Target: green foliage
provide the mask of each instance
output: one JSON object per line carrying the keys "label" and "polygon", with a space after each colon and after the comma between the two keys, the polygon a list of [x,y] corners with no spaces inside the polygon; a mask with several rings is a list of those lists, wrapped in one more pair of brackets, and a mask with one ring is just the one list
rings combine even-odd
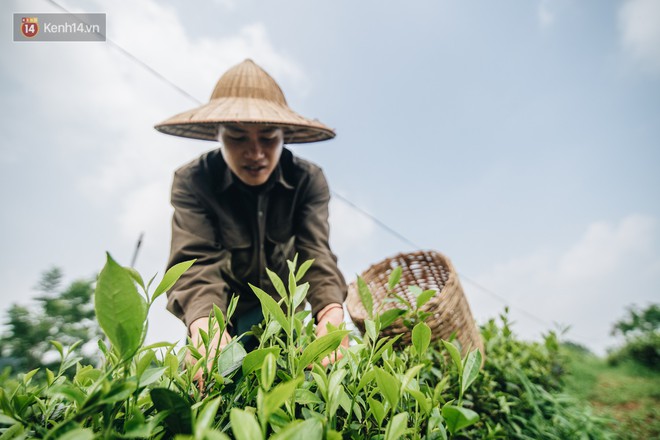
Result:
{"label": "green foliage", "polygon": [[632,334],[644,334],[655,333],[660,330],[660,304],[651,304],[646,308],[641,310],[634,305],[627,308],[628,315],[623,319],[614,324],[612,332],[614,334],[620,333],[625,336]]}
{"label": "green foliage", "polygon": [[95,294],[95,310],[99,324],[122,360],[132,357],[143,341],[146,331],[147,303],[144,297],[139,294],[133,280],[132,274],[118,264],[107,253],[107,262],[99,277]]}
{"label": "green foliage", "polygon": [[469,438],[535,439],[562,439],[567,438],[608,439],[615,438],[607,426],[608,420],[594,415],[591,409],[575,398],[567,395],[563,392],[562,382],[565,371],[556,335],[553,331],[545,335],[543,343],[519,341],[513,333],[506,313],[501,315],[499,321],[491,320],[481,328],[486,348],[486,359],[481,374],[476,378],[466,399],[481,418],[465,435]]}
{"label": "green foliage", "polygon": [[592,405],[597,415],[610,418],[609,424],[617,438],[624,440],[660,438],[660,372],[649,369],[630,359],[613,366],[604,360],[571,345],[562,344],[562,355],[566,360],[567,374],[564,378],[567,390],[582,401]]}
{"label": "green foliage", "polygon": [[621,347],[610,352],[608,358],[609,363],[613,365],[624,363],[628,360],[632,360],[651,369],[660,371],[660,305],[656,304],[651,304],[646,308],[641,310],[634,305],[629,307],[627,316],[614,324],[612,334],[622,334],[625,338],[625,344]]}
{"label": "green foliage", "polygon": [[[491,321],[483,330],[488,352],[482,369],[482,354],[475,350],[463,358],[451,341],[432,341],[421,307],[431,294],[411,287],[416,300],[399,309],[413,330],[413,344],[395,350],[397,338],[379,337],[380,330],[392,319],[392,313],[370,309],[366,335],[352,335],[353,343],[347,350],[339,345],[349,331],[330,327],[327,335],[317,338],[312,322],[306,322],[309,312],[295,312],[309,288],[307,283],[299,284],[310,264],[296,268],[295,260],[289,264],[291,274],[286,283],[269,271],[280,301],[257,288],[253,288],[262,305],[265,321],[252,332],[259,338],[259,348],[247,354],[236,337],[212,359],[204,356],[193,345],[177,350],[173,344],[162,343],[143,347],[147,312],[155,297],[171,286],[183,272],[180,267],[169,270],[152,295],[134,270],[120,267],[109,256],[96,289],[96,312],[111,346],[99,345],[105,361],[98,368],[82,364],[62,346],[57,346],[61,367],[48,372],[45,380],[36,380],[36,370],[4,382],[0,392],[0,434],[5,438],[61,438],[246,439],[368,439],[555,438],[607,438],[598,419],[557,392],[561,369],[555,357],[557,344],[553,334],[547,337],[544,345],[525,344],[514,339],[504,315],[502,327]],[[209,328],[201,334],[207,354],[217,332],[223,332],[238,300],[232,297],[226,317],[217,309],[211,313]],[[322,359],[339,348],[344,357],[327,367],[322,367]],[[205,382],[202,392],[192,378],[200,369]],[[191,365],[180,366],[188,351],[196,361]],[[400,275],[395,269],[389,280],[391,291]],[[76,366],[73,378],[62,374],[70,366]]]}
{"label": "green foliage", "polygon": [[[43,294],[35,299],[36,304],[27,307],[15,304],[9,308],[5,323],[6,329],[0,338],[0,369],[8,365],[15,371],[27,371],[43,366],[53,370],[58,368],[57,353],[56,346],[49,341],[57,340],[60,346],[70,346],[81,341],[92,341],[98,339],[102,334],[95,317],[92,305],[92,296],[94,291],[92,279],[83,279],[74,281],[65,288],[61,287],[63,275],[59,268],[52,268],[42,274],[36,288]],[[75,356],[85,363],[94,364],[100,358],[83,351],[79,344],[75,350]]]}

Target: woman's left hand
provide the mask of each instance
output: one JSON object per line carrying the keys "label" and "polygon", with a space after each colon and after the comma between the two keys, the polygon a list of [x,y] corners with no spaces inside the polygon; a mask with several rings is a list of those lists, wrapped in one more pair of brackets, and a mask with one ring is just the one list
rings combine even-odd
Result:
{"label": "woman's left hand", "polygon": [[[317,316],[318,322],[316,330],[316,334],[317,338],[324,336],[328,333],[327,324],[331,324],[335,327],[339,327],[344,320],[344,316],[343,305],[336,303],[332,303],[320,310]],[[322,360],[321,363],[324,367],[342,358],[343,356],[339,348],[337,350]],[[348,348],[349,344],[348,335],[341,342],[342,347]]]}

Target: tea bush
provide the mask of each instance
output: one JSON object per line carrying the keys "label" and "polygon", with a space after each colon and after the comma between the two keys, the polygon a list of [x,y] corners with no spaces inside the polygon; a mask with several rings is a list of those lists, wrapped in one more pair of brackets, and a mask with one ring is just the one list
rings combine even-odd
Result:
{"label": "tea bush", "polygon": [[[382,439],[517,438],[522,439],[609,438],[602,421],[559,391],[562,369],[555,335],[549,334],[542,345],[519,342],[511,332],[506,315],[483,326],[487,354],[482,368],[482,355],[477,349],[462,357],[456,341],[431,341],[431,332],[419,307],[431,296],[417,288],[418,300],[413,307],[381,313],[373,307],[366,284],[359,279],[360,293],[368,313],[365,336],[351,335],[354,344],[342,351],[344,357],[324,369],[320,361],[337,349],[349,330],[333,327],[324,337],[316,338],[309,312],[294,312],[305,298],[310,285],[301,282],[311,262],[289,262],[290,273],[287,281],[267,272],[282,299],[279,304],[267,293],[252,287],[261,302],[265,322],[251,332],[258,337],[259,347],[247,354],[240,343],[242,334],[210,360],[190,344],[180,350],[168,342],[144,346],[148,310],[158,296],[168,290],[192,262],[183,263],[170,269],[151,294],[153,279],[145,284],[138,272],[119,266],[109,255],[95,290],[96,315],[109,343],[98,341],[104,361],[100,366],[82,365],[73,350],[51,341],[62,358],[58,370],[45,369],[45,380],[37,381],[33,370],[14,378],[3,376],[0,391],[0,439],[54,438],[87,440],[97,438],[202,439]],[[380,337],[380,331],[401,316],[412,328],[412,345],[396,349],[397,338]],[[231,299],[226,316],[215,308],[208,330],[201,335],[207,354],[216,333],[224,331],[238,301]],[[201,368],[204,378],[201,391],[192,379]],[[196,360],[195,365],[181,366],[188,350]],[[394,271],[390,279],[390,289],[398,283],[399,272]],[[74,374],[65,373],[75,366]]]}

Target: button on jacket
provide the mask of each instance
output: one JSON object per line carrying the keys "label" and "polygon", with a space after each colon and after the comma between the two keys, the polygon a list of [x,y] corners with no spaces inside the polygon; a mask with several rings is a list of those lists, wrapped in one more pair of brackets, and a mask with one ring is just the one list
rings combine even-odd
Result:
{"label": "button on jacket", "polygon": [[346,297],[347,287],[344,279],[336,264],[336,256],[330,251],[328,217],[329,189],[322,170],[316,165],[295,156],[284,147],[280,162],[266,183],[258,188],[245,185],[228,168],[219,149],[208,153],[175,171],[171,199],[174,208],[171,250],[168,267],[186,260],[197,259],[196,263],[184,274],[168,293],[168,310],[184,321],[188,327],[195,319],[209,316],[215,303],[224,313],[232,293],[240,296],[236,316],[261,305],[247,283],[258,286],[280,300],[266,273],[267,268],[277,273],[286,282],[288,275],[287,259],[292,260],[297,252],[299,264],[309,259],[315,260],[303,279],[311,284],[307,299],[311,305],[313,316],[329,303],[343,303]]}

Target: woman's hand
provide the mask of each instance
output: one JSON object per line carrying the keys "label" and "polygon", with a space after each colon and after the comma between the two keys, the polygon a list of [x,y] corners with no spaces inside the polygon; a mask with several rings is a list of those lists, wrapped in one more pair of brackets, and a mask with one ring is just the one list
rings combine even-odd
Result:
{"label": "woman's hand", "polygon": [[[318,325],[317,323],[316,334],[317,338],[325,335],[328,333],[327,324],[329,323],[336,327],[338,327],[344,320],[344,315],[343,306],[338,303],[332,303],[320,310],[317,315]],[[343,357],[339,349],[322,359],[321,363],[324,367],[331,363],[335,362]],[[342,347],[348,348],[349,344],[348,335],[341,342]]]}
{"label": "woman's hand", "polygon": [[[203,355],[207,354],[208,364],[208,368],[211,368],[213,360],[216,355],[216,347],[221,351],[230,342],[231,337],[225,329],[220,340],[219,329],[216,322],[214,336],[209,344],[209,353],[207,353],[202,339],[200,333],[200,329],[208,332],[209,321],[209,317],[202,317],[192,322],[190,326],[190,337],[193,344],[198,351]],[[203,369],[199,368],[192,379],[197,382],[198,388],[202,393],[204,384],[203,377]],[[186,363],[191,367],[195,364],[196,360],[192,356],[189,350],[186,355]]]}

